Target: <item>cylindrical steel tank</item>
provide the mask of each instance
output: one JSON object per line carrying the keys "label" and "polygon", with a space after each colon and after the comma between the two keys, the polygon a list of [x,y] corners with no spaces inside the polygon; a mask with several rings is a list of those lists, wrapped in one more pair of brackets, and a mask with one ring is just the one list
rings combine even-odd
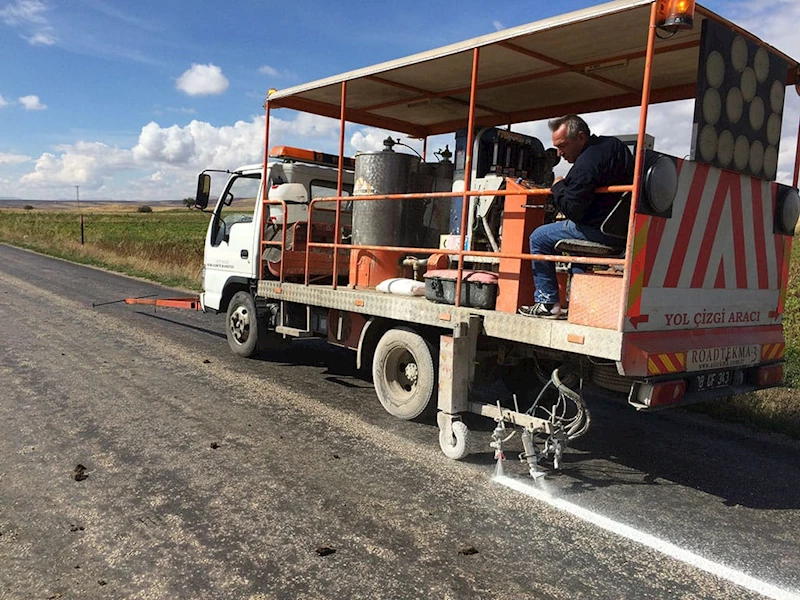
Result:
{"label": "cylindrical steel tank", "polygon": [[[417,219],[417,227],[414,226],[414,217],[423,203],[418,200],[380,200],[372,201],[354,202],[352,215],[353,243],[359,245],[412,246],[421,224],[421,219]],[[389,147],[382,151],[357,154],[355,158],[355,173],[354,196],[380,194],[409,193],[413,191],[412,176],[419,168],[419,159],[413,155],[395,152]],[[419,205],[416,211],[413,205],[415,201]]]}

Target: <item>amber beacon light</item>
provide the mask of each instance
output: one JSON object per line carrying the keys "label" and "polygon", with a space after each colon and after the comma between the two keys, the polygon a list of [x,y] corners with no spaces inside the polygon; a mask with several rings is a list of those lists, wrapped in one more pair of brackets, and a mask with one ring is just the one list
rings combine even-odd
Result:
{"label": "amber beacon light", "polygon": [[657,27],[673,31],[680,29],[688,29],[692,28],[695,8],[695,0],[658,0],[657,5],[657,18],[656,23]]}

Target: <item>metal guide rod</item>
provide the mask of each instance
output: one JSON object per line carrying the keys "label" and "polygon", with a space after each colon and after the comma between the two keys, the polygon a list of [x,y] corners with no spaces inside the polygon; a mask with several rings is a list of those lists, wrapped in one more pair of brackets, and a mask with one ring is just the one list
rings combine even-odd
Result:
{"label": "metal guide rod", "polygon": [[259,279],[263,278],[264,273],[262,271],[265,267],[262,260],[263,254],[265,229],[263,225],[265,219],[267,196],[267,179],[266,175],[268,162],[269,149],[270,101],[269,100],[269,92],[264,105],[265,111],[265,130],[264,151],[263,174],[261,184],[261,200],[262,204],[261,209],[261,220],[262,224],[259,228],[259,246],[257,256],[257,273]]}
{"label": "metal guide rod", "polygon": [[[798,124],[798,128],[797,145],[796,149],[794,170],[793,177],[793,187],[797,188],[798,184],[798,176],[800,172],[800,118]],[[800,88],[798,88],[798,94],[800,94]]]}
{"label": "metal guide rod", "polygon": [[169,308],[173,308],[193,310],[202,310],[202,306],[198,297],[171,298],[136,297],[138,298],[128,298],[124,299],[125,303],[131,305],[135,304],[157,306]]}
{"label": "metal guide rod", "polygon": [[[639,125],[634,172],[632,196],[628,222],[628,234],[625,249],[625,263],[623,274],[622,294],[623,308],[627,306],[633,256],[634,225],[637,205],[641,190],[642,176],[644,167],[646,126],[650,96],[653,56],[655,44],[658,3],[654,1],[651,6],[647,45],[643,78]],[[623,309],[620,313],[618,325],[618,330],[623,331],[627,310]]]}
{"label": "metal guide rod", "polygon": [[[343,187],[344,136],[345,136],[347,81],[341,82],[341,101],[339,148],[339,164],[337,182],[337,194],[335,223],[334,240],[335,246],[333,259],[332,278],[333,289],[336,289],[338,284],[338,265],[339,253],[337,248],[340,234],[341,198]],[[310,253],[308,244],[312,242],[311,227],[309,223],[306,247],[306,258],[307,262],[306,271],[306,282],[308,283],[309,274],[308,263]],[[311,209],[309,206],[309,213]]]}
{"label": "metal guide rod", "polygon": [[500,407],[486,403],[469,401],[469,412],[494,419],[494,420],[508,423],[526,428],[531,428],[537,431],[548,435],[552,433],[552,423],[546,420],[500,406]]}
{"label": "metal guide rod", "polygon": [[[463,256],[471,258],[478,257],[496,257],[553,262],[566,262],[564,256],[531,254],[523,253],[497,253],[490,251],[470,251],[466,250],[459,253]],[[369,245],[337,245],[339,249],[383,250],[454,255],[459,254],[457,250],[446,250],[430,248],[397,246]],[[570,256],[568,262],[580,264],[596,264],[625,265],[625,259],[618,258]],[[312,247],[333,249],[335,245],[329,242],[315,242]],[[266,242],[267,245],[278,245],[278,242]]]}
{"label": "metal guide rod", "polygon": [[125,302],[127,304],[131,304],[135,302],[129,302],[129,300],[138,300],[146,298],[152,298],[156,294],[148,294],[150,295],[141,296],[133,298],[129,298],[121,299],[111,301],[96,303],[92,302],[92,308],[96,307]]}
{"label": "metal guide rod", "polygon": [[462,202],[460,234],[457,273],[454,303],[456,307],[460,306],[464,257],[463,251],[466,238],[466,223],[465,219],[469,209],[469,192],[471,185],[472,155],[474,142],[474,121],[479,61],[480,55],[480,48],[476,47],[473,51],[472,71],[468,120],[467,146],[465,156],[464,190]]}

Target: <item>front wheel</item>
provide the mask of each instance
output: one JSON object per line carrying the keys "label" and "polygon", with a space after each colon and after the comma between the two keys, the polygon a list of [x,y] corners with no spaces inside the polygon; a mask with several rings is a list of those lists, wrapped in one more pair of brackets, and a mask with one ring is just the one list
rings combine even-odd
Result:
{"label": "front wheel", "polygon": [[235,294],[231,300],[228,307],[226,325],[226,335],[231,351],[236,355],[247,358],[254,356],[258,350],[258,321],[254,299],[248,292],[240,291]]}
{"label": "front wheel", "polygon": [[415,419],[424,413],[431,406],[437,384],[433,347],[427,340],[412,330],[405,328],[395,328],[387,331],[378,342],[373,358],[373,379],[377,395],[385,410],[394,416],[406,420]]}

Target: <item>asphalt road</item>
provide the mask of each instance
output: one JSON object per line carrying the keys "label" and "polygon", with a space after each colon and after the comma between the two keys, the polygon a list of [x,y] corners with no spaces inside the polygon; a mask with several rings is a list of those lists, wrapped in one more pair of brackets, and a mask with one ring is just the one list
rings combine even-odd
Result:
{"label": "asphalt road", "polygon": [[[506,479],[496,480],[486,431],[475,434],[474,451],[464,462],[449,461],[439,451],[435,424],[397,421],[382,410],[369,381],[355,372],[353,355],[317,341],[298,342],[261,360],[241,360],[228,352],[221,316],[101,303],[146,294],[176,295],[174,290],[0,245],[0,597],[4,599],[185,598],[758,598],[800,598],[800,463],[797,444],[717,424],[679,411],[642,415],[624,406],[592,398],[593,428],[566,453],[564,471],[533,485],[522,464],[505,462]],[[85,479],[75,480],[76,465],[85,466]]]}

